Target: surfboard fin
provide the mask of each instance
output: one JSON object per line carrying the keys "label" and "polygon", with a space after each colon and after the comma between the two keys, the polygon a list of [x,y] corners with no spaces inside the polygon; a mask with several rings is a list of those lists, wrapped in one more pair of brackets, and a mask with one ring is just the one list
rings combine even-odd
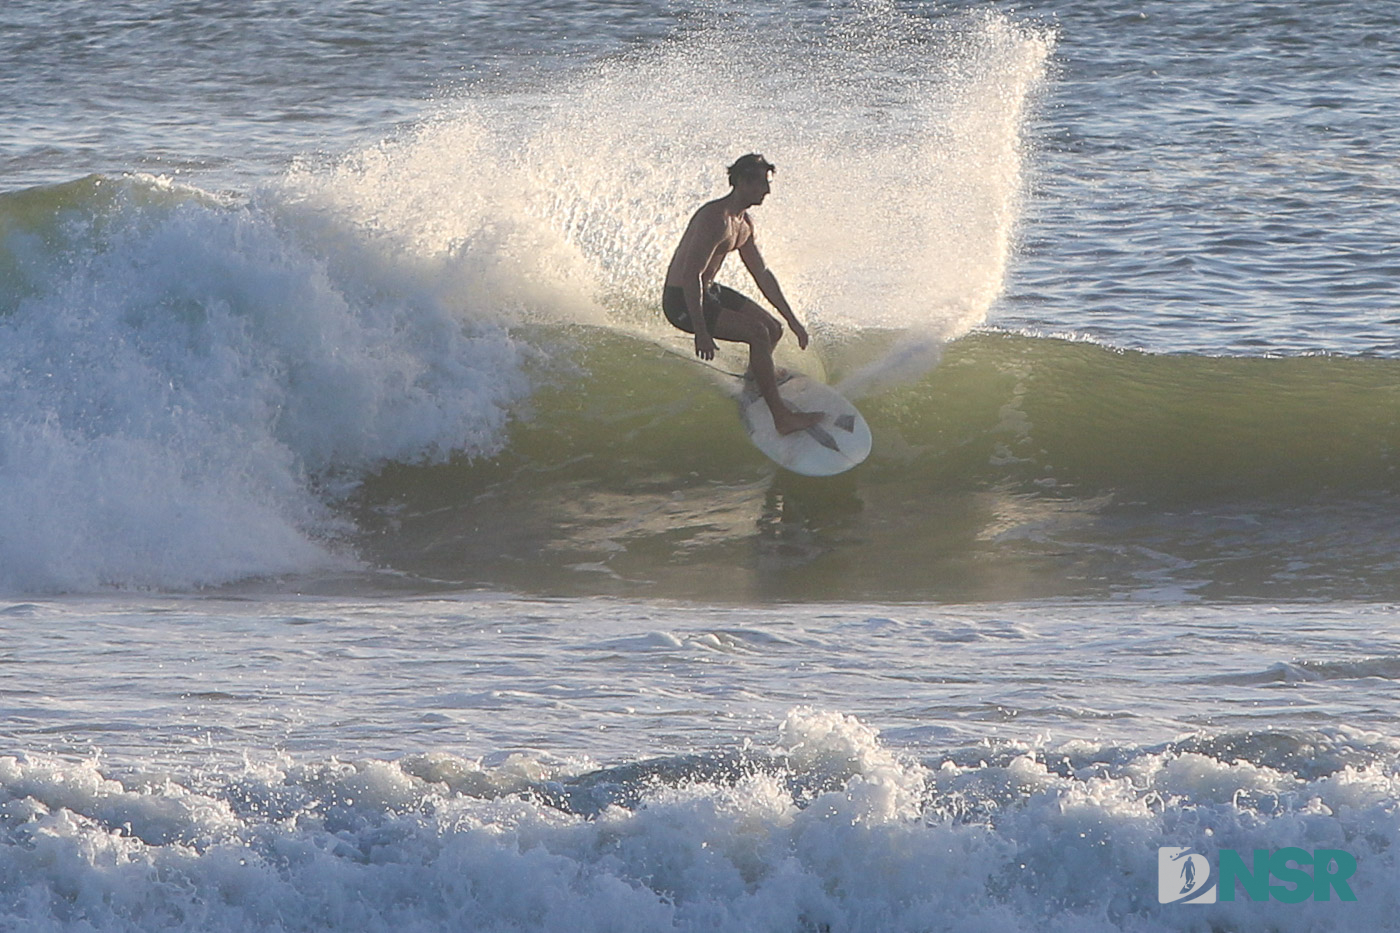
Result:
{"label": "surfboard fin", "polygon": [[855,416],[850,414],[843,414],[835,419],[834,424],[840,429],[848,433],[853,433],[855,426]]}
{"label": "surfboard fin", "polygon": [[840,447],[830,434],[818,425],[813,425],[805,429],[807,433],[820,443],[823,446],[831,450],[839,452]]}

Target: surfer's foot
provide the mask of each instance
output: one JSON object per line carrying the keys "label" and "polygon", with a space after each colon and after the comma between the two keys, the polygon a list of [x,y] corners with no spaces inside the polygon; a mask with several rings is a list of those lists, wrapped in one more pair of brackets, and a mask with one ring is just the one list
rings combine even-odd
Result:
{"label": "surfer's foot", "polygon": [[785,435],[804,430],[817,424],[824,418],[824,412],[796,412],[791,410],[783,412],[774,412],[774,424],[779,434]]}

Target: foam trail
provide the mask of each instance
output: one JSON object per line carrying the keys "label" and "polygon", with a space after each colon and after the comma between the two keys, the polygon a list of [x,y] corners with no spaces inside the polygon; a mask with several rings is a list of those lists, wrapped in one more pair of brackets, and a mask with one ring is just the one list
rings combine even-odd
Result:
{"label": "foam trail", "polygon": [[886,352],[875,360],[860,366],[840,380],[834,388],[853,401],[887,388],[916,381],[937,366],[942,361],[945,340],[913,329],[902,334]]}

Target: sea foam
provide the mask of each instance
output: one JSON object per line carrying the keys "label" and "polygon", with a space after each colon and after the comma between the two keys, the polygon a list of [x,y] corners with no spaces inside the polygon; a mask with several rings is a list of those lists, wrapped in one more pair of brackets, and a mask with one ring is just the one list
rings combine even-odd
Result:
{"label": "sea foam", "polygon": [[411,284],[391,262],[353,264],[324,258],[312,243],[258,204],[224,204],[156,178],[89,179],[83,195],[52,191],[59,211],[27,235],[46,244],[28,281],[12,289],[13,308],[0,322],[7,360],[3,384],[5,415],[0,425],[0,587],[16,591],[81,590],[103,585],[185,587],[335,565],[332,542],[342,528],[326,505],[338,484],[386,460],[489,453],[498,447],[509,404],[524,391],[519,350],[503,329]]}
{"label": "sea foam", "polygon": [[[985,750],[987,760],[918,762],[882,745],[875,730],[839,712],[791,710],[771,747],[749,747],[719,771],[705,755],[670,766],[591,772],[512,760],[496,767],[439,753],[390,761],[252,762],[234,773],[110,775],[96,762],[0,758],[0,924],[36,931],[604,930],[1083,931],[1385,929],[1394,913],[1395,757],[1362,734],[1337,733],[1320,747],[1372,748],[1371,764],[1332,766],[1306,778],[1269,759],[1269,741],[1236,745],[1236,757],[1174,747]],[[1358,859],[1353,902],[1160,904],[1157,895],[1157,847],[1190,844],[1201,850],[1342,847]],[[579,813],[563,791],[587,783],[620,791],[619,801]]]}

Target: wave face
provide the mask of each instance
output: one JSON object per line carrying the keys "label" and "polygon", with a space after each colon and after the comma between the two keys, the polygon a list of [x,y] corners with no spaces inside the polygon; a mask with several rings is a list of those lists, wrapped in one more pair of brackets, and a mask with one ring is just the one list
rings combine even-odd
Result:
{"label": "wave face", "polygon": [[1048,36],[991,15],[929,22],[876,5],[834,16],[823,31],[785,27],[762,12],[701,23],[659,46],[577,71],[524,77],[509,88],[466,90],[424,125],[328,164],[304,163],[264,189],[232,198],[145,176],[100,176],[0,195],[0,349],[8,363],[0,382],[0,589],[12,592],[82,591],[108,586],[176,589],[357,566],[364,531],[347,521],[346,494],[385,464],[491,463],[522,435],[559,423],[537,393],[565,378],[576,346],[560,329],[584,323],[625,334],[655,336],[658,275],[691,210],[723,189],[722,168],[738,154],[761,147],[780,167],[781,188],[763,209],[761,233],[767,256],[819,339],[835,344],[876,328],[907,333],[892,368],[873,358],[860,378],[866,390],[928,370],[945,342],[980,323],[1002,286],[1023,190],[1021,130],[1051,47]]}
{"label": "wave face", "polygon": [[[862,400],[877,443],[868,463],[836,480],[812,481],[773,472],[741,434],[730,400],[708,385],[708,371],[634,339],[599,331],[580,337],[576,357],[588,375],[537,395],[534,420],[514,426],[508,448],[490,461],[386,470],[363,487],[361,527],[384,529],[372,549],[384,563],[430,578],[571,594],[595,590],[696,598],[784,598],[994,599],[1149,592],[1161,596],[1394,598],[1397,536],[1387,505],[1400,486],[1396,468],[1399,361],[1376,359],[1258,359],[1158,356],[1036,337],[981,332],[950,344],[941,366],[921,381]],[[849,359],[882,354],[887,343],[865,335],[875,349],[846,344]],[[839,376],[845,363],[833,355],[828,368]]]}

